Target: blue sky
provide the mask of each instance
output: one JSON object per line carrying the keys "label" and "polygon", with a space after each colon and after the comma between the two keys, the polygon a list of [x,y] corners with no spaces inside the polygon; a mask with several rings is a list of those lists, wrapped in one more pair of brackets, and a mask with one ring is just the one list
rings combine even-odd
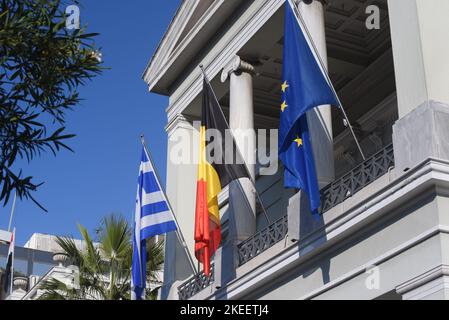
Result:
{"label": "blue sky", "polygon": [[[81,15],[82,24],[88,24],[88,31],[101,33],[96,39],[97,46],[102,48],[104,65],[111,68],[79,90],[85,100],[67,115],[67,131],[78,135],[68,143],[76,152],[61,151],[55,158],[51,153],[44,154],[29,165],[24,165],[24,173],[35,176],[35,182],[46,182],[34,195],[50,212],[44,213],[30,201],[17,201],[14,221],[17,243],[22,246],[33,233],[44,233],[79,237],[77,223],[81,223],[91,231],[95,229],[103,217],[111,213],[121,213],[129,220],[133,213],[141,148],[139,136],[144,133],[160,176],[165,184],[167,139],[165,134],[167,98],[150,93],[141,77],[146,65],[159,43],[178,7],[180,0],[166,0],[160,1],[134,0],[129,2],[104,0],[82,0]],[[11,204],[0,208],[0,229],[7,229]]]}

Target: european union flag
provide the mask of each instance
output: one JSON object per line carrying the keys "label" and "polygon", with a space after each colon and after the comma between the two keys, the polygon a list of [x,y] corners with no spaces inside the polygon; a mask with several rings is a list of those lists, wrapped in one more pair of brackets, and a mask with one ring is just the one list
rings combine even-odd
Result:
{"label": "european union flag", "polygon": [[315,107],[329,104],[338,106],[337,98],[322,71],[303,33],[300,23],[293,10],[291,1],[286,1],[286,7],[284,37],[283,70],[282,97],[279,136],[279,156],[285,167],[284,184],[286,188],[296,188],[304,190],[308,195],[312,212],[316,214],[320,204],[320,197],[312,147],[310,143],[306,112]]}

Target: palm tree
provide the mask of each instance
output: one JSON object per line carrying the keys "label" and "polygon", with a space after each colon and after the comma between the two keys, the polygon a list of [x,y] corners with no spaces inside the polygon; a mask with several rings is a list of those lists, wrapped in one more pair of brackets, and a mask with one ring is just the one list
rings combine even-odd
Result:
{"label": "palm tree", "polygon": [[[79,268],[79,288],[73,288],[54,278],[44,281],[40,287],[44,292],[39,299],[48,300],[124,300],[130,298],[130,283],[132,256],[132,231],[124,218],[114,215],[110,215],[103,220],[97,232],[98,242],[94,242],[86,229],[79,224],[78,227],[84,241],[84,249],[79,249],[72,238],[58,237],[57,241],[68,261]],[[157,272],[161,270],[163,263],[163,243],[147,244],[147,279],[151,281],[156,280]],[[154,291],[147,290],[147,298],[151,299],[155,297]]]}
{"label": "palm tree", "polygon": [[[147,279],[153,283],[159,282],[158,272],[163,269],[164,259],[164,242],[161,241],[157,242],[150,241],[148,241],[146,246],[147,250],[147,262],[146,275]],[[146,291],[146,300],[156,300],[158,291],[160,288],[160,286],[153,289],[147,288]]]}

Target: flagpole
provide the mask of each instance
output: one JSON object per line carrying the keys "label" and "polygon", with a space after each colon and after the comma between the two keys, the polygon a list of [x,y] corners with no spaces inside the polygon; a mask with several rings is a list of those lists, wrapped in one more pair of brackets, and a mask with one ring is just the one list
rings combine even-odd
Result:
{"label": "flagpole", "polygon": [[169,208],[172,214],[175,223],[177,228],[176,232],[178,239],[183,247],[187,255],[190,265],[191,268],[194,274],[194,275],[198,275],[198,272],[196,268],[192,257],[189,250],[188,249],[185,239],[183,235],[177,219],[176,215],[175,215],[170,202],[166,194],[159,181],[160,181],[159,176],[156,169],[150,152],[146,145],[144,136],[142,133],[141,138],[141,140],[142,144],[151,164],[154,169],[154,173],[156,177],[157,182],[161,191],[163,192]]}
{"label": "flagpole", "polygon": [[[364,161],[367,159],[364,154],[357,138],[354,132],[351,124],[343,106],[334,86],[333,85],[331,80],[329,74],[328,70],[317,48],[312,36],[298,7],[293,3],[290,4],[294,9],[295,13],[301,22],[306,32],[308,38],[323,70],[326,78],[336,98],[345,119],[352,135],[353,136],[359,151]],[[293,1],[291,0],[287,0],[288,2]]]}
{"label": "flagpole", "polygon": [[15,233],[16,229],[14,226],[12,233],[12,240],[10,243],[10,247],[12,244],[12,252],[10,272],[11,272],[11,277],[9,285],[9,295],[11,295],[13,291],[14,272],[14,268],[15,244]]}
{"label": "flagpole", "polygon": [[[12,242],[13,247],[11,270],[11,276],[9,293],[11,294],[13,290],[14,270],[14,263],[15,247],[14,249],[15,243],[15,234],[16,228],[14,227],[12,234],[13,244]],[[15,191],[14,195],[13,202],[11,210],[9,223],[8,228],[8,232],[10,232],[12,224],[14,214],[15,210],[16,201],[17,197],[17,191]]]}
{"label": "flagpole", "polygon": [[14,195],[13,202],[11,210],[9,223],[8,228],[8,232],[10,232],[13,218],[15,210],[16,201],[17,197],[17,191],[15,191]]}
{"label": "flagpole", "polygon": [[[262,208],[263,213],[269,225],[272,223],[264,206],[259,193],[258,193],[255,182],[253,179],[251,174],[241,153],[239,147],[236,142],[236,149],[244,163],[244,167],[248,176],[249,179],[252,184],[257,198]],[[198,66],[201,70],[204,78],[209,85],[210,85],[210,83],[204,69],[204,67],[202,64]],[[250,205],[249,201],[246,196],[246,194],[242,185],[239,179],[238,180],[237,178],[240,189],[245,197],[247,201],[248,205]],[[221,108],[219,108],[223,117],[224,120],[228,128],[230,128],[225,116]],[[213,94],[217,104],[220,106],[219,102],[213,90],[211,90]],[[230,132],[232,136],[234,141],[235,141],[231,130]]]}

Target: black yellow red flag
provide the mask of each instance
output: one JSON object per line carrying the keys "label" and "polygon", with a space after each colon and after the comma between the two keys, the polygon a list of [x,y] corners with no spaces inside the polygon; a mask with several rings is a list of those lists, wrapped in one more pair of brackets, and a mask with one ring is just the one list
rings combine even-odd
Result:
{"label": "black yellow red flag", "polygon": [[[203,264],[204,273],[208,276],[210,271],[210,259],[217,249],[221,240],[221,229],[218,202],[218,196],[222,189],[233,180],[244,177],[249,177],[248,172],[232,137],[232,146],[225,147],[225,143],[230,143],[229,139],[224,139],[228,133],[229,128],[210,84],[205,78],[203,85],[202,108],[202,113],[200,133],[200,141],[196,203],[195,222],[195,255],[199,262]],[[208,139],[207,130],[214,129],[215,133],[220,133],[222,138],[219,144],[215,140],[214,148],[222,148],[211,152],[206,152],[209,143],[214,143],[213,139]],[[235,156],[230,159],[226,155],[227,150],[232,151]]]}

